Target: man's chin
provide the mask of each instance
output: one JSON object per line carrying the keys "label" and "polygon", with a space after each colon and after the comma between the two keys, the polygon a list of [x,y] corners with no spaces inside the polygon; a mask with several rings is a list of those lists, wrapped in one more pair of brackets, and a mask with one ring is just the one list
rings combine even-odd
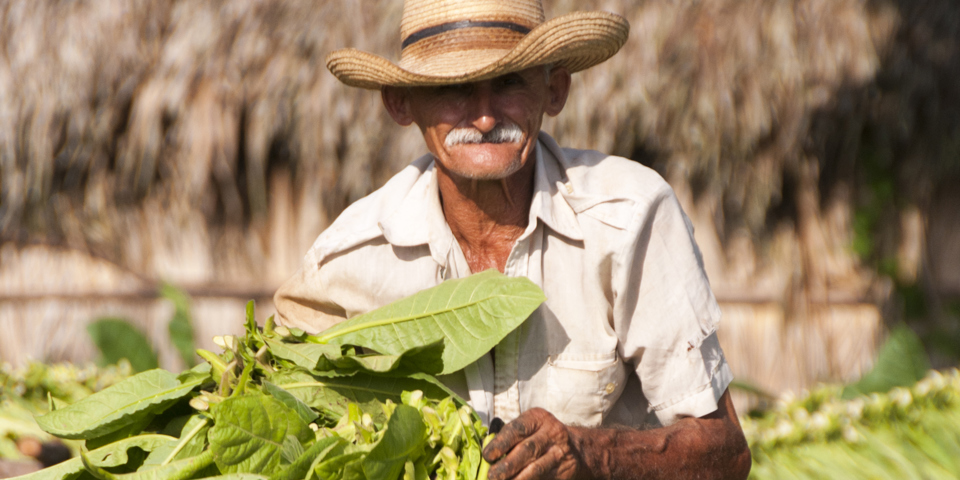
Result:
{"label": "man's chin", "polygon": [[521,157],[522,144],[514,143],[488,144],[465,144],[452,147],[449,151],[456,160],[454,165],[450,165],[450,170],[457,175],[474,180],[499,180],[508,177],[519,170],[523,164]]}

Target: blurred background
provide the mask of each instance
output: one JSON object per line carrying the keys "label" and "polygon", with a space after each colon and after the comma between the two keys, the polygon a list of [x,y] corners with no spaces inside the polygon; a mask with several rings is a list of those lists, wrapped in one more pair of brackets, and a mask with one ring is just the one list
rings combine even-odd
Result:
{"label": "blurred background", "polygon": [[[324,68],[324,56],[333,49],[350,46],[398,59],[399,0],[4,0],[0,6],[0,361],[19,367],[29,360],[86,362],[98,354],[86,325],[103,316],[126,318],[148,336],[162,366],[176,371],[186,366],[167,331],[182,294],[188,296],[196,345],[212,349],[212,336],[241,331],[245,302],[256,299],[259,319],[272,314],[271,294],[295,269],[315,238],[347,205],[371,192],[425,150],[417,130],[398,128],[381,108],[379,93],[344,87]],[[734,391],[741,412],[786,392],[801,392],[822,382],[851,383],[874,365],[880,345],[895,326],[906,325],[918,335],[934,369],[958,364],[960,347],[960,4],[954,0],[626,0],[594,1],[544,0],[548,18],[575,10],[602,9],[625,15],[632,27],[622,52],[602,65],[575,75],[567,109],[544,126],[562,145],[622,155],[654,168],[672,184],[693,222],[712,285],[724,313],[720,339],[740,386]]]}

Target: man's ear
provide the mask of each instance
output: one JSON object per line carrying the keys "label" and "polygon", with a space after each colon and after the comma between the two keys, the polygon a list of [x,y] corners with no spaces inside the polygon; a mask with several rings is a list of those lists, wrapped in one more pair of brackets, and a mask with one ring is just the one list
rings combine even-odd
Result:
{"label": "man's ear", "polygon": [[561,112],[566,102],[568,96],[571,83],[571,75],[565,67],[561,66],[555,66],[550,72],[548,83],[549,99],[545,111],[549,116],[556,116]]}
{"label": "man's ear", "polygon": [[413,123],[413,116],[411,115],[407,99],[409,92],[406,88],[385,86],[381,90],[381,96],[385,107],[392,118],[401,126],[408,126]]}

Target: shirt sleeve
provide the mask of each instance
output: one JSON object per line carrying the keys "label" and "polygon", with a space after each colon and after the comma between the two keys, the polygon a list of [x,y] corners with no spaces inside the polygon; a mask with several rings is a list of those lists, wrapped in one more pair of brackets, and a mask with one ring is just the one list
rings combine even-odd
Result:
{"label": "shirt sleeve", "polygon": [[314,334],[329,328],[345,319],[346,311],[328,295],[329,289],[324,288],[324,279],[315,254],[315,250],[311,248],[295,274],[282,285],[274,295],[274,303],[277,311],[276,318],[277,324],[301,329],[309,333]]}
{"label": "shirt sleeve", "polygon": [[648,412],[654,414],[661,425],[669,425],[686,416],[700,417],[716,410],[719,398],[733,379],[715,334],[721,314],[708,282],[700,253],[693,236],[693,228],[668,184],[664,183],[648,204],[639,206],[630,226],[618,263],[619,268],[615,278],[614,325],[619,337],[622,358],[635,369],[648,404]]}

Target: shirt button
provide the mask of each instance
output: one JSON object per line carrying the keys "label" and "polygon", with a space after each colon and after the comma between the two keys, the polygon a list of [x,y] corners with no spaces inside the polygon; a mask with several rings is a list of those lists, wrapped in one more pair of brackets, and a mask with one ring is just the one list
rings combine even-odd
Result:
{"label": "shirt button", "polygon": [[605,388],[605,392],[608,394],[612,394],[616,389],[616,384],[612,382],[607,384]]}

